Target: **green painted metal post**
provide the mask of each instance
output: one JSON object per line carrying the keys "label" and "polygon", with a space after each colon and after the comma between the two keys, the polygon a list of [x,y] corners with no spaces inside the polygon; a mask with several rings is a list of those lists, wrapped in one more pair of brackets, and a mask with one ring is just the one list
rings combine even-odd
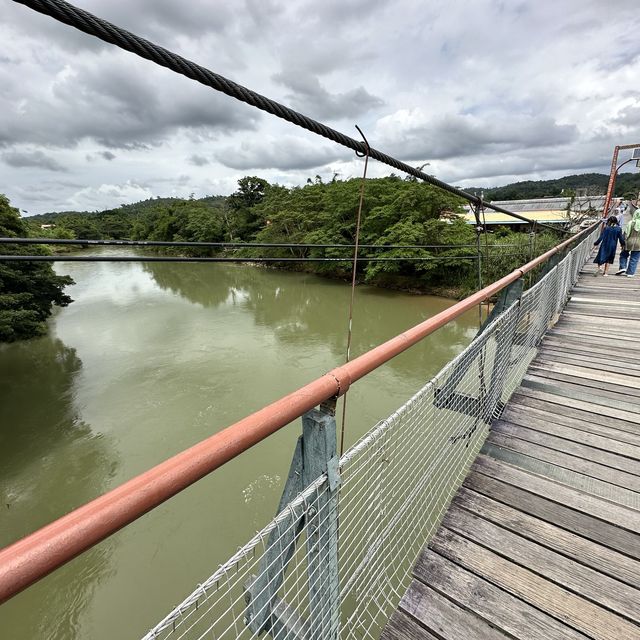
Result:
{"label": "green painted metal post", "polygon": [[309,583],[309,623],[311,640],[337,640],[340,622],[340,597],[338,567],[338,492],[339,482],[335,414],[333,405],[310,411],[303,416],[303,437],[304,481],[307,486],[321,475],[327,474],[327,485],[320,488],[307,511],[307,567]]}
{"label": "green painted metal post", "polygon": [[[302,416],[303,434],[298,440],[277,513],[289,508],[289,512],[270,534],[258,573],[245,586],[245,601],[247,605],[245,623],[254,634],[266,633],[279,640],[338,640],[340,620],[340,597],[338,567],[338,490],[340,483],[335,414],[335,402],[310,411]],[[306,523],[309,615],[307,619],[277,595],[284,582],[287,566],[294,554],[297,541]],[[313,498],[297,508],[288,507],[294,498],[326,473],[327,479],[318,489]]]}

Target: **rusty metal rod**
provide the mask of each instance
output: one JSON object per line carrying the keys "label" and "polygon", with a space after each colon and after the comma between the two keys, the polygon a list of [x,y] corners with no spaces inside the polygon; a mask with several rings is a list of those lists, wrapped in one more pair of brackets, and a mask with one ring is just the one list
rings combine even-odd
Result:
{"label": "rusty metal rod", "polygon": [[321,402],[344,394],[352,384],[435,331],[495,294],[595,228],[596,223],[506,276],[440,313],[382,344],[348,363],[331,371],[293,392],[154,467],[0,551],[0,604],[151,510],[269,436]]}

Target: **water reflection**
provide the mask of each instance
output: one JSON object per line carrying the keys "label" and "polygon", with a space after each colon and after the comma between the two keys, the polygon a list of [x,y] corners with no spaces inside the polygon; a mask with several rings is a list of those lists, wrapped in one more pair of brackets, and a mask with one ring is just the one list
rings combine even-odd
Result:
{"label": "water reflection", "polygon": [[[98,495],[105,482],[114,472],[114,458],[106,439],[95,433],[82,419],[74,400],[76,382],[83,366],[75,351],[58,339],[49,337],[3,346],[0,352],[0,547],[9,544]],[[3,637],[46,638],[68,638],[76,636],[79,618],[91,597],[92,586],[109,572],[109,545],[103,545],[0,607],[0,627]],[[43,615],[33,616],[33,607],[43,608]]]}
{"label": "water reflection", "polygon": [[[304,348],[315,341],[329,347],[339,363],[345,356],[347,316],[350,292],[344,283],[327,280],[311,275],[283,272],[244,266],[199,264],[184,270],[183,265],[167,263],[146,263],[144,268],[161,288],[168,290],[193,303],[215,308],[221,305],[238,306],[252,313],[256,325],[268,327],[281,342]],[[404,331],[417,322],[428,318],[450,306],[450,301],[432,296],[409,296],[367,286],[358,286],[356,297],[352,358],[380,344],[382,334],[386,340]],[[411,357],[391,361],[390,367],[424,380],[425,373],[432,375],[460,351],[476,333],[478,316],[472,312],[439,330],[436,337],[429,338],[411,350]],[[407,313],[407,306],[412,307],[415,313]],[[403,302],[400,307],[395,304],[400,298]]]}

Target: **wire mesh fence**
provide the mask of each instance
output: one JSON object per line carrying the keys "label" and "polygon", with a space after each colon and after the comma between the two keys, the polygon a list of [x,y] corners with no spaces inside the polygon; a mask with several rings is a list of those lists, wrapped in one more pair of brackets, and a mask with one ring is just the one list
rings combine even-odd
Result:
{"label": "wire mesh fence", "polygon": [[144,640],[255,638],[264,634],[277,640],[377,638],[407,587],[413,563],[422,547],[429,541],[483,443],[492,420],[499,416],[508,398],[521,381],[542,336],[561,311],[593,244],[593,234],[588,236],[488,325],[463,352],[383,422],[378,423],[338,461],[335,455],[335,419],[330,409],[313,410],[303,417],[303,436],[299,440],[278,515],[146,635]]}

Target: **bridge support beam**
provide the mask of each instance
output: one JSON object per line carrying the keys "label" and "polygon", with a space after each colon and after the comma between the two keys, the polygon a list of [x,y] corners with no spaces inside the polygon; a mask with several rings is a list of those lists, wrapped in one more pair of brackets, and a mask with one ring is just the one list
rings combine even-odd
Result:
{"label": "bridge support beam", "polygon": [[[303,433],[298,440],[277,513],[289,510],[271,533],[258,572],[245,586],[245,601],[247,605],[245,623],[253,633],[266,632],[274,638],[289,640],[337,640],[340,622],[340,596],[338,570],[338,491],[340,480],[336,438],[335,401],[310,410],[302,416]],[[287,567],[295,552],[297,539],[306,528],[309,617],[305,619],[292,607],[277,595],[285,580]],[[298,507],[287,507],[296,497],[323,475],[327,478],[310,501]]]}
{"label": "bridge support beam", "polygon": [[[504,326],[497,334],[494,358],[489,385],[483,397],[474,398],[458,392],[457,388],[464,378],[472,364],[477,358],[481,358],[484,348],[480,349],[474,359],[459,362],[453,369],[444,385],[436,390],[434,404],[437,408],[453,409],[488,421],[493,413],[501,408],[501,398],[503,390],[513,342],[516,338],[517,323],[513,322],[511,326]],[[519,278],[501,292],[491,312],[480,328],[476,337],[482,334],[491,323],[515,302],[521,298],[524,286],[524,278]],[[482,358],[480,366],[484,368],[484,362]],[[502,360],[507,359],[502,363],[498,361],[498,357]]]}

